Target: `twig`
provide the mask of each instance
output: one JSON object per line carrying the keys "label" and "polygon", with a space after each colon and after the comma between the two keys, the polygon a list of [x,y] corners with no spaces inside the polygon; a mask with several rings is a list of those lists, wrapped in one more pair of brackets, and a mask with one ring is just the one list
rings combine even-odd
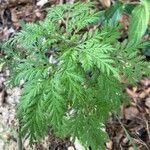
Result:
{"label": "twig", "polygon": [[145,120],[147,130],[149,139],[150,141],[150,130],[149,126],[148,121]]}
{"label": "twig", "polygon": [[140,144],[144,146],[147,150],[150,150],[144,141],[142,140],[137,136],[135,136],[139,139],[134,138],[134,142],[135,141]]}
{"label": "twig", "polygon": [[128,2],[125,4],[132,4],[137,5],[141,3],[139,2]]}
{"label": "twig", "polygon": [[137,147],[133,141],[133,139],[128,132],[121,121],[120,120],[118,116],[116,114],[116,117],[118,120],[121,126],[124,130],[125,133],[127,137],[130,141],[132,145],[134,150],[138,150]]}

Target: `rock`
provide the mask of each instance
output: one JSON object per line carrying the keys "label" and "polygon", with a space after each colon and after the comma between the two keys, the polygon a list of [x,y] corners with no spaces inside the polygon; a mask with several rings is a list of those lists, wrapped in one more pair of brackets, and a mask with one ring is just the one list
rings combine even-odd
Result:
{"label": "rock", "polygon": [[71,146],[66,149],[68,150],[75,150],[73,146]]}
{"label": "rock", "polygon": [[127,150],[134,150],[134,148],[133,147],[129,147],[129,149]]}
{"label": "rock", "polygon": [[38,1],[36,5],[40,7],[43,7],[47,2],[48,4],[48,0],[42,0]]}

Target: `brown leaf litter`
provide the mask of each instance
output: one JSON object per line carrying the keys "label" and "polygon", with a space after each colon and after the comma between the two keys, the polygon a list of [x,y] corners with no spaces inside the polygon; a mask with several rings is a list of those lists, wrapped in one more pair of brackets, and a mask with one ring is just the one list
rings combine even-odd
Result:
{"label": "brown leaf litter", "polygon": [[121,109],[121,114],[119,117],[115,115],[112,115],[112,116],[107,123],[106,128],[107,131],[109,135],[110,141],[106,144],[108,150],[129,150],[134,149],[135,146],[138,150],[149,150],[150,148],[150,79],[148,78],[143,78],[139,83],[137,86],[128,88],[126,90],[127,94],[132,98],[131,103],[132,104],[127,105],[127,104],[122,106]]}

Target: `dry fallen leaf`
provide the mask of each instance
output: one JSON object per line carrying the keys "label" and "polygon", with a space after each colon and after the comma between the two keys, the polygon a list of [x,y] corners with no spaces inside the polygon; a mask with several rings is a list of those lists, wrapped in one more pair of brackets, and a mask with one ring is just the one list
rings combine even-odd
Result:
{"label": "dry fallen leaf", "polygon": [[111,3],[111,0],[100,0],[101,3],[103,7],[110,7]]}
{"label": "dry fallen leaf", "polygon": [[147,94],[146,91],[144,91],[139,94],[139,98],[141,98],[141,99],[146,97]]}
{"label": "dry fallen leaf", "polygon": [[131,107],[125,108],[124,109],[124,113],[125,119],[131,120],[139,114],[139,112],[137,108],[132,106]]}
{"label": "dry fallen leaf", "polygon": [[34,11],[37,18],[42,19],[44,18],[44,15],[45,14],[41,13],[40,9],[37,9]]}
{"label": "dry fallen leaf", "polygon": [[147,99],[146,97],[145,104],[146,106],[150,108],[150,97],[148,97]]}
{"label": "dry fallen leaf", "polygon": [[134,91],[128,88],[127,87],[126,91],[129,96],[134,100],[135,103],[138,96],[138,94]]}
{"label": "dry fallen leaf", "polygon": [[24,4],[31,3],[32,5],[33,1],[34,0],[8,0],[8,4],[12,6],[12,5],[15,6],[18,4]]}
{"label": "dry fallen leaf", "polygon": [[110,141],[106,143],[106,146],[107,150],[112,150],[113,143],[110,139]]}
{"label": "dry fallen leaf", "polygon": [[3,30],[3,40],[8,40],[8,39],[10,35],[15,33],[15,31],[12,27],[8,29],[8,27],[5,27]]}
{"label": "dry fallen leaf", "polygon": [[17,21],[18,23],[18,20],[16,8],[12,8],[14,9],[11,9],[11,20],[16,23]]}
{"label": "dry fallen leaf", "polygon": [[150,80],[146,78],[144,80],[143,78],[140,82],[141,84],[147,87],[149,84],[150,86]]}

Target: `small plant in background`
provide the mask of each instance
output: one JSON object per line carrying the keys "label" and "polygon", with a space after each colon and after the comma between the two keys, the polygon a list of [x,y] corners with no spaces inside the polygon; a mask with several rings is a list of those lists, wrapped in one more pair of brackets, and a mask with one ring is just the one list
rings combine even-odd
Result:
{"label": "small plant in background", "polygon": [[[20,102],[17,108],[17,115],[21,128],[21,136],[29,138],[31,144],[35,141],[40,139],[47,135],[48,129],[50,127],[55,131],[56,135],[62,138],[70,135],[73,139],[78,138],[85,147],[91,146],[94,150],[100,149],[104,149],[104,143],[108,137],[104,129],[104,125],[108,117],[110,112],[115,112],[119,107],[121,98],[123,97],[122,90],[123,86],[120,82],[125,80],[131,83],[136,82],[143,74],[149,74],[148,66],[143,57],[138,54],[138,48],[141,48],[142,44],[133,44],[126,40],[121,43],[117,40],[120,38],[120,26],[106,23],[101,26],[98,23],[101,14],[96,12],[92,3],[81,3],[79,2],[72,5],[67,4],[56,6],[50,9],[45,20],[37,23],[29,23],[25,25],[26,26],[2,46],[6,55],[3,60],[5,61],[10,70],[11,77],[10,78],[9,83],[14,86],[20,85],[23,80],[24,82]],[[93,29],[93,24],[97,23],[97,27]]]}
{"label": "small plant in background", "polygon": [[150,20],[150,1],[148,0],[141,0],[140,4],[139,4],[133,9],[130,20],[129,25],[129,40],[135,42],[139,42],[144,35],[148,27],[148,24]]}
{"label": "small plant in background", "polygon": [[105,12],[105,19],[107,20],[112,19],[113,22],[118,22],[119,19],[122,15],[124,13],[128,14],[130,16],[129,25],[129,40],[130,42],[133,41],[133,43],[138,42],[140,42],[142,37],[145,33],[147,28],[148,28],[148,24],[150,20],[150,1],[148,0],[142,0],[139,2],[132,2],[124,3],[120,1],[117,2],[108,9]]}
{"label": "small plant in background", "polygon": [[[121,18],[123,15],[127,15],[129,17],[129,21],[130,22],[126,21],[126,24],[128,24],[128,36],[130,43],[133,42],[133,44],[138,43],[139,43],[144,40],[143,39],[144,36],[149,34],[150,30],[149,32],[148,28],[150,20],[150,1],[148,0],[140,0],[140,2],[124,2],[120,0],[121,1],[117,1],[110,7],[104,11],[104,15],[103,19],[107,21],[112,20],[110,21],[114,24],[118,23]],[[143,54],[149,58],[150,56],[150,42],[147,42],[147,46],[143,49]],[[104,0],[104,3],[110,3],[110,0]],[[103,5],[103,0],[101,0],[102,2]],[[147,41],[147,38],[146,39]]]}

